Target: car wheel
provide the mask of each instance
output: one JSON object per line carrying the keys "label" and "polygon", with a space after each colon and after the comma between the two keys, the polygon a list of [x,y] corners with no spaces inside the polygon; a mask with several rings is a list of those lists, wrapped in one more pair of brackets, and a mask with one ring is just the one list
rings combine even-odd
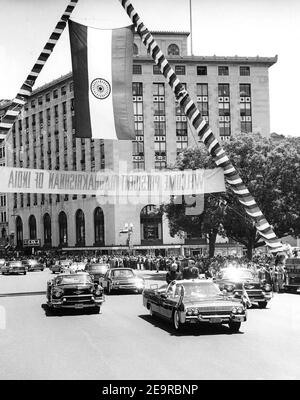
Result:
{"label": "car wheel", "polygon": [[26,275],[26,272],[22,273],[25,275]]}
{"label": "car wheel", "polygon": [[260,302],[259,304],[259,308],[263,308],[261,309],[266,308],[267,304],[267,302]]}
{"label": "car wheel", "polygon": [[178,310],[175,310],[173,314],[173,328],[176,330],[174,331],[179,331],[181,328],[180,318]]}
{"label": "car wheel", "polygon": [[241,322],[234,321],[230,321],[229,324],[229,328],[231,332],[238,332],[240,328],[241,324]]}
{"label": "car wheel", "polygon": [[154,314],[153,309],[151,304],[149,304],[149,308],[147,309],[149,309],[149,313],[151,317],[154,317]]}

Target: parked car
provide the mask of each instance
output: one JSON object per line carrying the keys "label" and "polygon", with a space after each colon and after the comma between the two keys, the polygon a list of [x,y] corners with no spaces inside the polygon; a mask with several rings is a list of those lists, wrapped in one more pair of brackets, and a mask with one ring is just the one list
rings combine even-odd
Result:
{"label": "parked car", "polygon": [[245,290],[248,297],[248,301],[252,304],[257,304],[261,308],[265,308],[273,295],[272,290],[272,286],[264,282],[260,282],[258,278],[253,276],[252,272],[248,269],[244,268],[223,268],[219,273],[217,277],[216,282],[219,286],[220,290],[226,291],[229,296],[239,299],[243,298],[245,294],[244,292]]}
{"label": "parked car", "polygon": [[242,322],[246,321],[247,318],[246,309],[240,300],[228,298],[212,280],[196,279],[190,279],[186,280],[180,280],[172,281],[169,285],[165,285],[159,289],[155,288],[145,289],[143,293],[143,304],[149,311],[151,316],[157,315],[172,322],[173,327],[177,332],[184,324],[192,324],[204,322],[212,324],[228,324],[231,331],[235,332],[239,331]]}
{"label": "parked car", "polygon": [[105,275],[102,284],[103,287],[108,294],[110,294],[114,291],[119,290],[135,291],[141,294],[144,288],[144,279],[138,277],[133,269],[129,268],[114,268],[108,270]]}
{"label": "parked car", "polygon": [[27,266],[22,263],[22,261],[8,261],[2,266],[1,271],[3,275],[10,274],[22,274],[26,275],[27,271]]}
{"label": "parked car", "polygon": [[44,264],[35,259],[30,259],[26,260],[24,260],[23,259],[22,264],[23,262],[26,267],[27,265],[28,271],[43,271],[44,269]]}
{"label": "parked car", "polygon": [[105,275],[110,267],[110,265],[108,264],[98,263],[90,264],[86,265],[85,271],[88,272],[93,279],[95,283],[102,284]]}
{"label": "parked car", "polygon": [[100,309],[105,299],[104,295],[104,291],[101,285],[95,284],[88,273],[84,272],[77,273],[72,273],[60,274],[47,282],[47,304],[50,309],[74,309],[93,308],[96,312],[100,312]]}

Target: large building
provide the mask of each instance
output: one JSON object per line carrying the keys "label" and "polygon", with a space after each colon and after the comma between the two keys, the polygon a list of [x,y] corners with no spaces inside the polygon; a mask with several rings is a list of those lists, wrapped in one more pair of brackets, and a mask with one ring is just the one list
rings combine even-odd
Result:
{"label": "large building", "polygon": [[[159,170],[174,162],[179,151],[188,146],[196,146],[198,139],[189,126],[185,116],[176,102],[173,92],[147,52],[137,34],[134,45],[133,76],[133,100],[136,140],[119,142],[110,140],[75,139],[72,73],[65,75],[33,91],[22,116],[16,121],[8,142],[7,162],[11,166],[30,168],[85,171],[95,171],[111,169],[118,173],[121,161],[128,169]],[[94,196],[76,195],[21,194],[9,195],[9,230],[15,232],[15,244],[21,247],[24,239],[41,239],[41,245],[46,247],[110,249],[126,249],[128,236],[120,233],[126,224],[133,225],[131,243],[136,250],[166,251],[179,252],[186,248],[194,248],[198,251],[206,247],[205,240],[194,242],[170,236],[166,218],[155,210],[155,204],[105,204],[105,199],[99,199]],[[187,49],[188,32],[152,32],[155,38],[180,80],[185,86],[219,140],[227,140],[238,132],[259,132],[264,136],[270,136],[269,110],[269,89],[268,68],[278,61],[276,57],[247,57],[189,56]]]}

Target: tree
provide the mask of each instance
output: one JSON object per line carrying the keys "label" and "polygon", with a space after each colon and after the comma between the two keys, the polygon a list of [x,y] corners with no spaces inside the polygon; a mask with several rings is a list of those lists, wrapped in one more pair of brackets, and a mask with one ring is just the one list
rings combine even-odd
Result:
{"label": "tree", "polygon": [[[213,258],[215,247],[216,237],[220,230],[220,225],[222,221],[222,210],[219,206],[220,197],[216,194],[213,195],[207,194],[204,197],[204,212],[199,215],[186,215],[186,209],[187,205],[184,196],[181,197],[180,202],[177,202],[178,198],[171,197],[170,203],[162,205],[162,211],[166,213],[169,221],[169,227],[171,236],[178,235],[182,237],[185,232],[194,236],[199,237],[203,234],[207,235],[209,243],[209,256]],[[177,169],[181,170],[190,169],[216,168],[214,162],[204,146],[200,146],[196,148],[189,148],[180,153],[172,169]]]}

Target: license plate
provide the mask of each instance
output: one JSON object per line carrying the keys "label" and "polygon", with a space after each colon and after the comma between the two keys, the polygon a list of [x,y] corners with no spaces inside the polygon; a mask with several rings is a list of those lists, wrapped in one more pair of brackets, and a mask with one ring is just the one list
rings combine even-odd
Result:
{"label": "license plate", "polygon": [[210,321],[212,323],[221,323],[222,321],[222,319],[220,318],[211,318]]}
{"label": "license plate", "polygon": [[75,308],[78,309],[82,309],[83,308],[83,304],[75,304]]}

